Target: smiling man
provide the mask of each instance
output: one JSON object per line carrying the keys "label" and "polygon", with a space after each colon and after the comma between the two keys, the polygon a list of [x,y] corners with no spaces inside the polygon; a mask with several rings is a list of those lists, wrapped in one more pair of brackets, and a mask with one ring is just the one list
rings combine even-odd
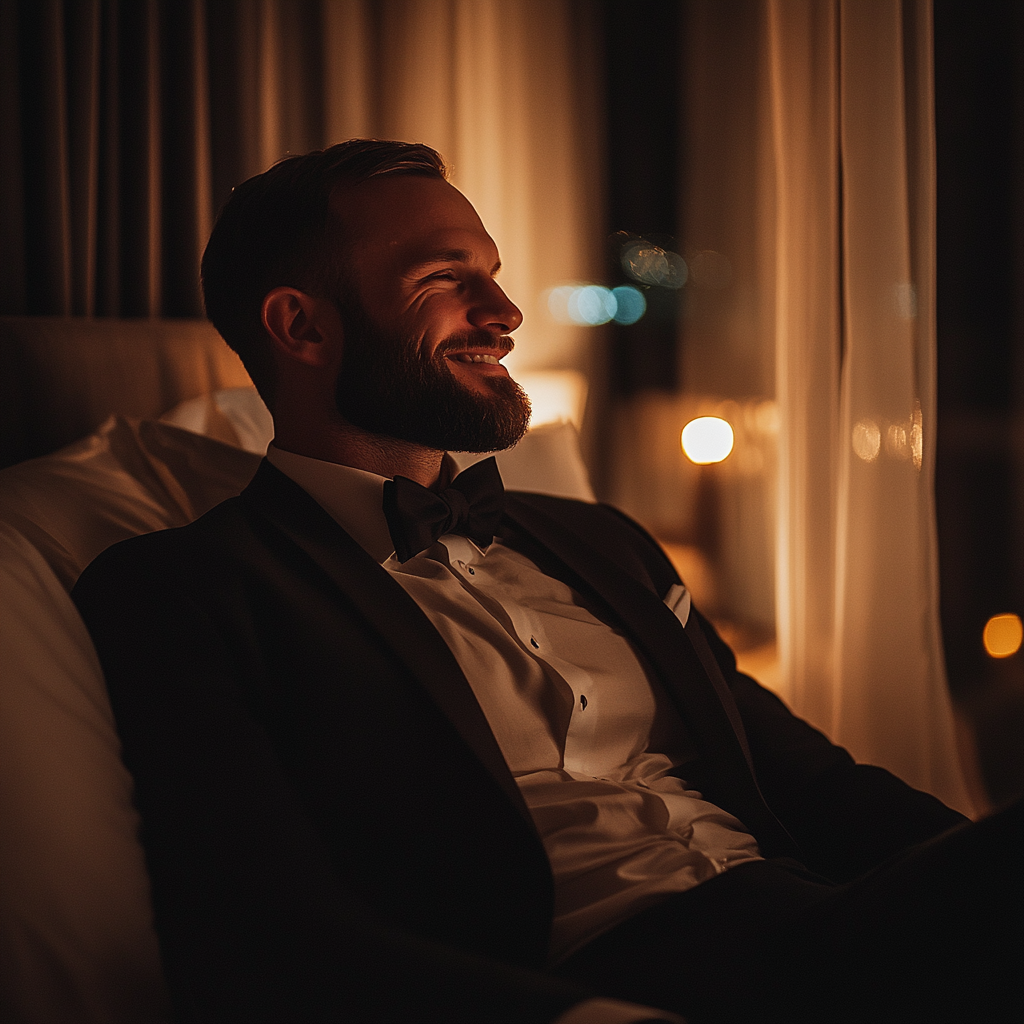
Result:
{"label": "smiling man", "polygon": [[315,297],[296,287],[278,287],[266,295],[263,305],[264,325],[274,341],[276,447],[391,476],[397,473],[428,486],[437,483],[444,451],[492,451],[510,447],[525,433],[529,418],[529,403],[499,360],[514,347],[508,335],[522,323],[522,315],[494,280],[500,267],[497,249],[470,203],[442,177],[404,174],[381,175],[370,182],[340,186],[332,192],[329,211],[342,237],[361,241],[344,255],[345,281],[337,294]]}
{"label": "smiling man", "polygon": [[515,444],[527,427],[530,405],[501,363],[523,316],[498,285],[499,253],[471,205],[447,181],[439,155],[424,146],[357,140],[283,162],[237,187],[215,226],[202,266],[208,315],[243,361],[274,415],[276,437],[250,486],[191,525],[116,544],[84,572],[73,594],[97,645],[136,792],[166,973],[180,1018],[201,1021],[487,1021],[619,1024],[685,1015],[696,1020],[1012,1019],[1020,1004],[1021,805],[976,825],[879,769],[857,764],[745,675],[697,608],[665,556],[643,530],[609,507],[504,490],[493,459],[457,475],[447,451],[495,451]]}

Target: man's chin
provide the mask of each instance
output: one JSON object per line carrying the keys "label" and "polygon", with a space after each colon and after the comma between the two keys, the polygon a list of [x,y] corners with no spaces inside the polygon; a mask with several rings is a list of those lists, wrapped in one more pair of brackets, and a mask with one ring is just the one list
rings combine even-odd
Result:
{"label": "man's chin", "polygon": [[381,362],[360,366],[356,372],[342,370],[336,397],[338,411],[343,418],[368,432],[437,450],[482,453],[507,449],[517,443],[526,432],[530,414],[529,399],[503,366],[492,364],[456,364],[443,358],[428,366]]}

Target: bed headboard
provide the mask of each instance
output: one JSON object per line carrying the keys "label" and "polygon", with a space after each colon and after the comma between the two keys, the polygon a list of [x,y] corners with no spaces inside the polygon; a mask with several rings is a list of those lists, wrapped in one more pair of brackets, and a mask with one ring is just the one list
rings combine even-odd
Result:
{"label": "bed headboard", "polygon": [[0,467],[49,453],[91,432],[112,413],[153,420],[178,402],[223,388],[251,384],[239,360],[206,320],[138,318],[32,317],[0,317]]}

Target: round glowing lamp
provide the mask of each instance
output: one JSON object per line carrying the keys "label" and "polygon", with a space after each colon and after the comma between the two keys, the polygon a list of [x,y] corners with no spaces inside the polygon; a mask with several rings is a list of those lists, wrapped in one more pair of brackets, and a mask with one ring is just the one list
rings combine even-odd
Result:
{"label": "round glowing lamp", "polygon": [[704,416],[690,421],[682,430],[681,439],[682,448],[686,456],[695,464],[704,465],[721,462],[731,453],[734,443],[734,433],[730,424],[720,417]]}
{"label": "round glowing lamp", "polygon": [[994,615],[987,622],[983,631],[983,641],[986,652],[990,657],[999,659],[1010,657],[1020,650],[1024,636],[1024,624],[1018,615],[1010,613]]}

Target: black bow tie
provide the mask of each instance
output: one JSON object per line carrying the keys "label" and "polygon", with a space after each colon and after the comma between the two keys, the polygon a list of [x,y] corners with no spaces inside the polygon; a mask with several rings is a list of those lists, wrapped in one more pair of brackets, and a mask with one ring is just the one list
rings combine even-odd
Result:
{"label": "black bow tie", "polygon": [[432,491],[406,477],[399,476],[384,482],[383,509],[398,559],[403,562],[427,548],[445,533],[466,535],[483,549],[491,543],[502,516],[504,501],[504,487],[493,456],[473,465],[458,475],[447,488],[439,492]]}

